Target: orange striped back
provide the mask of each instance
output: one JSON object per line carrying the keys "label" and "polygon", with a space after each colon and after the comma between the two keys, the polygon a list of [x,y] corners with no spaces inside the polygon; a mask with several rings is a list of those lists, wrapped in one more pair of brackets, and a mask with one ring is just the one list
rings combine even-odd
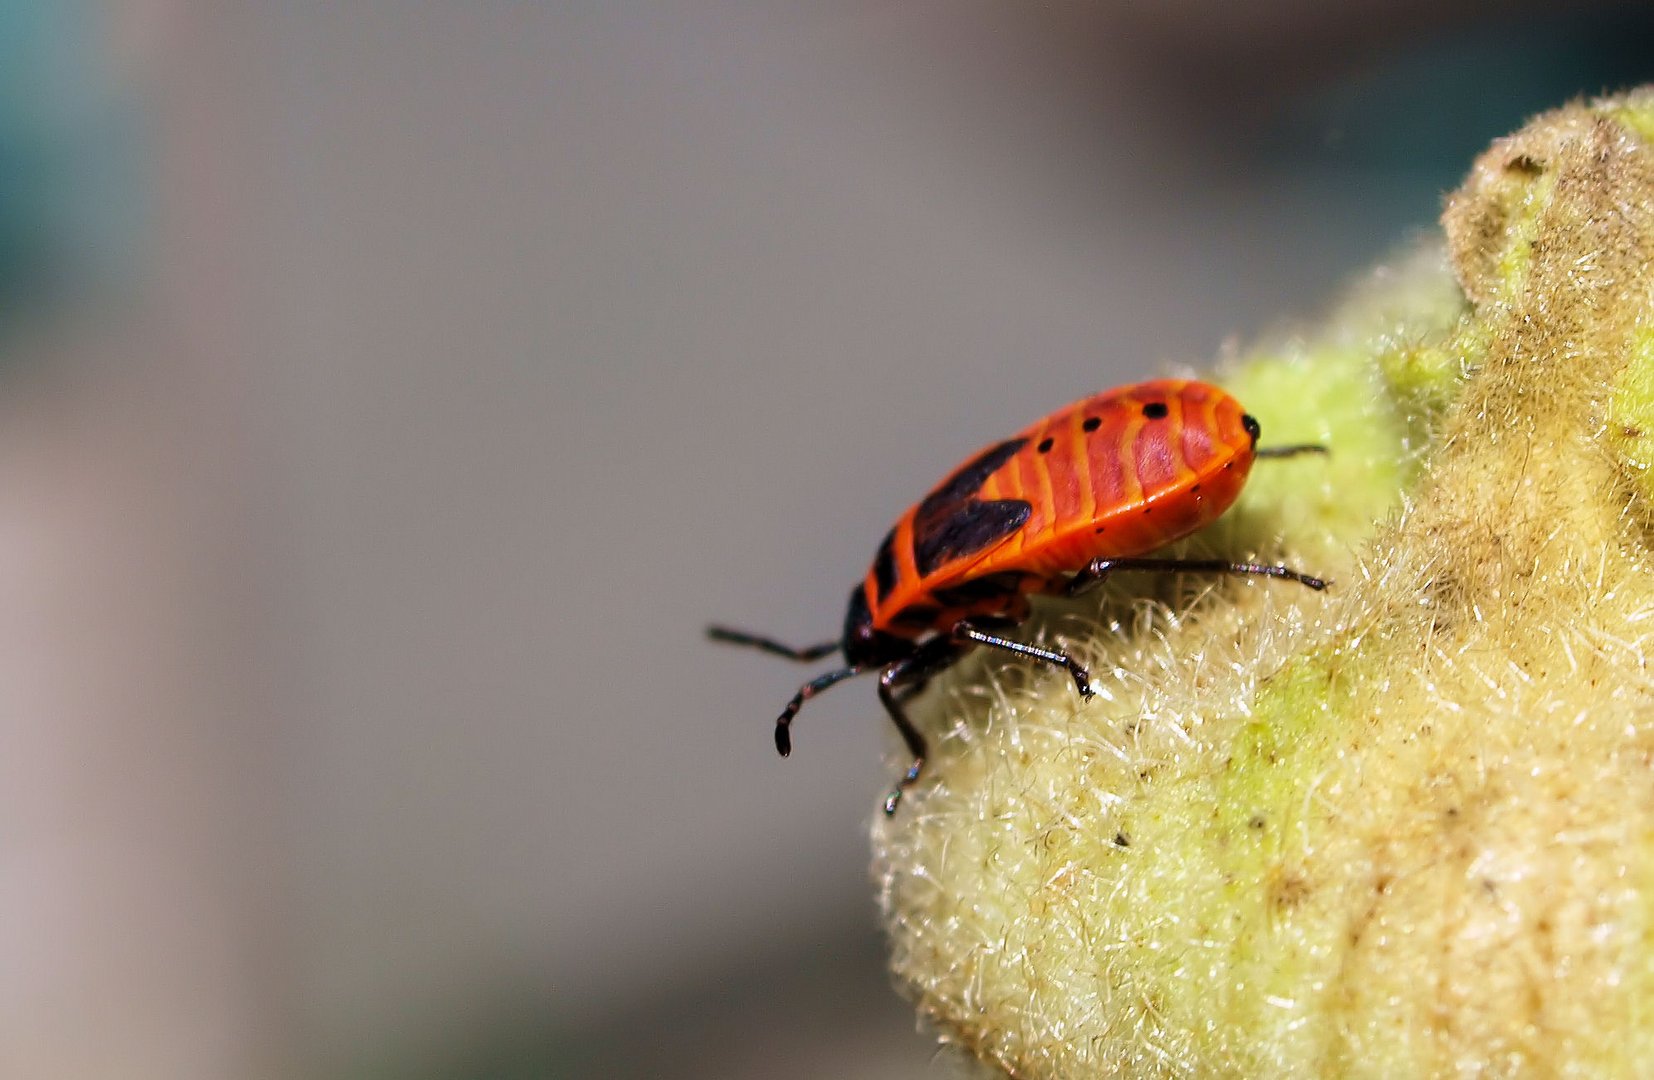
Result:
{"label": "orange striped back", "polygon": [[1169,378],[1113,389],[1067,406],[975,456],[899,519],[881,546],[863,586],[875,629],[912,638],[967,615],[1011,613],[1023,604],[1023,594],[1054,586],[1095,558],[1141,556],[1211,523],[1232,504],[1252,467],[1255,438],[1238,401],[1214,385]]}

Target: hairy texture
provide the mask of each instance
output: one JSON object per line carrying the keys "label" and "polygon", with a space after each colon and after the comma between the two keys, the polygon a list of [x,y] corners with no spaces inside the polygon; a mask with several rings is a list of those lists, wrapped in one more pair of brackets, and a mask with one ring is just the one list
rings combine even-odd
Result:
{"label": "hairy texture", "polygon": [[1379,272],[1315,336],[1231,362],[1224,382],[1261,421],[1267,444],[1325,441],[1333,454],[1260,462],[1236,509],[1179,551],[1282,561],[1337,582],[1325,595],[1280,582],[1119,575],[1100,604],[1048,612],[1034,634],[1076,650],[1091,667],[1099,697],[1082,704],[1064,674],[979,655],[962,664],[917,709],[937,736],[929,773],[894,818],[875,822],[876,864],[898,980],[944,1037],[992,1067],[1021,1077],[1194,1076],[1654,1075],[1654,736],[1654,536],[1654,93],[1643,92],[1551,112],[1486,151],[1445,212],[1445,249]]}

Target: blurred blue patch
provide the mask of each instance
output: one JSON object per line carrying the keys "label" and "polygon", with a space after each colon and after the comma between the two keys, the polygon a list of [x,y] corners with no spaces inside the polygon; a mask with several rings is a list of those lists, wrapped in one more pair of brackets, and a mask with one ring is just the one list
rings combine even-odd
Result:
{"label": "blurred blue patch", "polygon": [[1619,91],[1654,80],[1654,10],[1627,3],[1616,8],[1577,12],[1536,11],[1494,15],[1426,40],[1408,42],[1293,103],[1260,138],[1255,149],[1291,169],[1313,168],[1343,172],[1370,192],[1380,216],[1397,232],[1437,218],[1444,196],[1459,185],[1477,155],[1495,138],[1519,129],[1530,116],[1578,98]]}
{"label": "blurred blue patch", "polygon": [[0,0],[0,334],[21,319],[69,304],[82,304],[130,268],[142,218],[138,104],[109,68],[104,6],[77,0]]}

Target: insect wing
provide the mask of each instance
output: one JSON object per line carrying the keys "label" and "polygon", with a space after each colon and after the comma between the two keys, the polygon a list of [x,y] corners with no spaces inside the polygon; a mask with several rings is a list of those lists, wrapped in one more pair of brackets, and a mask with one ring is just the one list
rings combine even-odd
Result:
{"label": "insect wing", "polygon": [[965,559],[976,561],[1006,541],[1027,522],[1032,512],[1032,504],[1020,499],[981,500],[975,497],[984,484],[1026,445],[1027,440],[1019,438],[1006,441],[984,450],[954,473],[916,508],[913,520],[914,563],[921,577],[928,578],[949,568],[950,564]]}

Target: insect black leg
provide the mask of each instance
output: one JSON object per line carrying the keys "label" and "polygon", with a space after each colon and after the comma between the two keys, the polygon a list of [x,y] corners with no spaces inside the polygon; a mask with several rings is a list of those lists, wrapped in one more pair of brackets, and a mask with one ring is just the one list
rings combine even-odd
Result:
{"label": "insect black leg", "polygon": [[1084,666],[1063,652],[1051,650],[993,635],[967,622],[959,622],[952,628],[951,635],[954,641],[966,641],[995,648],[1063,667],[1070,673],[1082,698],[1089,699],[1093,694],[1089,681],[1089,674]]}
{"label": "insect black leg", "polygon": [[912,757],[911,764],[897,781],[884,802],[884,810],[887,815],[893,815],[905,790],[916,782],[921,774],[928,751],[926,741],[906,715],[902,701],[908,694],[898,698],[895,688],[910,665],[905,661],[886,668],[881,672],[878,692],[882,704],[901,735]]}
{"label": "insect black leg", "polygon": [[1318,444],[1295,444],[1285,446],[1258,448],[1253,451],[1255,458],[1286,458],[1308,453],[1331,454],[1326,446]]}
{"label": "insect black leg", "polygon": [[767,653],[799,661],[816,661],[839,650],[841,644],[836,641],[826,642],[804,647],[793,647],[766,637],[739,630],[714,625],[707,628],[707,637],[716,641],[756,648]]}
{"label": "insect black leg", "polygon": [[839,682],[863,673],[865,669],[858,667],[847,667],[825,673],[801,687],[789,702],[777,720],[774,735],[776,748],[782,756],[789,756],[791,751],[790,726],[793,719],[807,700]]}
{"label": "insect black leg", "polygon": [[1070,579],[1065,592],[1070,596],[1077,596],[1101,583],[1111,573],[1117,571],[1181,572],[1253,575],[1296,581],[1317,591],[1325,589],[1330,582],[1281,566],[1246,563],[1233,563],[1221,560],[1199,560],[1135,558],[1095,559]]}
{"label": "insect black leg", "polygon": [[922,690],[932,676],[959,657],[961,649],[951,639],[938,637],[926,642],[915,655],[892,664],[881,671],[879,687],[880,700],[914,758],[887,796],[883,808],[887,815],[894,814],[905,790],[918,781],[928,754],[926,740],[906,715],[905,702]]}

